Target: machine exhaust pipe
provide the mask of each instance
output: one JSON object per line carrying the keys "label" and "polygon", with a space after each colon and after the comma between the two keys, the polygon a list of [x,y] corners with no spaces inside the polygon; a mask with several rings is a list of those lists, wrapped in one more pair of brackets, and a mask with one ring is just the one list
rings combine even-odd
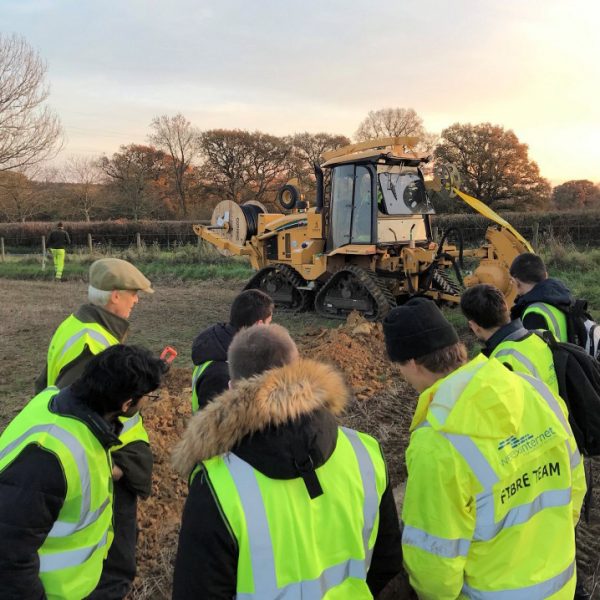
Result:
{"label": "machine exhaust pipe", "polygon": [[323,171],[318,164],[315,163],[313,164],[316,181],[316,190],[315,213],[319,215],[322,211],[324,200],[324,178]]}

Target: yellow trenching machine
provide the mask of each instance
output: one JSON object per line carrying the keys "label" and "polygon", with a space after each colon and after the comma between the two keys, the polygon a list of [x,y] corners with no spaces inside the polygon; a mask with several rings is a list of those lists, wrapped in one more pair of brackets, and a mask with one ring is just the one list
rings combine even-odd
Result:
{"label": "yellow trenching machine", "polygon": [[[414,151],[418,138],[396,137],[378,139],[347,146],[324,154],[324,164],[315,167],[317,190],[315,204],[310,207],[292,181],[279,191],[278,201],[286,213],[268,213],[263,205],[253,201],[240,205],[231,201],[222,201],[215,207],[210,225],[194,225],[195,233],[225,253],[248,256],[256,272],[245,288],[258,288],[269,294],[278,306],[299,310],[312,310],[329,318],[343,318],[354,309],[370,320],[379,320],[394,306],[417,294],[452,303],[459,302],[462,287],[489,282],[500,288],[511,305],[516,293],[509,276],[509,265],[518,254],[532,250],[527,241],[509,224],[482,202],[458,190],[458,174],[453,167],[441,167],[432,182],[425,182],[421,167],[430,160],[428,155]],[[456,195],[494,223],[488,227],[483,245],[475,249],[464,249],[448,243],[446,232],[439,242],[434,241],[431,223],[433,208],[430,194],[443,188],[451,195]],[[459,266],[463,256],[478,259],[479,263],[473,273],[463,278]],[[326,169],[330,174],[326,191],[324,183]]]}

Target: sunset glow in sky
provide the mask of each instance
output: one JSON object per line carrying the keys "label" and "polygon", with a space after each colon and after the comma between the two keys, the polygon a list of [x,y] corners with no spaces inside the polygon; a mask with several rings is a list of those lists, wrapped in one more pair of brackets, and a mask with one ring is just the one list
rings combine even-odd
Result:
{"label": "sunset glow in sky", "polygon": [[1,0],[0,28],[4,34],[21,33],[49,63],[50,102],[60,116],[67,134],[67,144],[61,156],[111,154],[122,144],[145,142],[153,116],[181,112],[199,129],[228,128],[258,129],[278,135],[304,131],[352,134],[369,110],[390,107],[414,107],[428,130],[437,132],[454,123],[492,122],[513,130],[530,148],[530,157],[538,162],[542,174],[554,184],[571,179],[600,180],[600,3],[591,0],[499,1],[483,0],[368,3],[351,0],[223,0],[208,2],[196,0]]}

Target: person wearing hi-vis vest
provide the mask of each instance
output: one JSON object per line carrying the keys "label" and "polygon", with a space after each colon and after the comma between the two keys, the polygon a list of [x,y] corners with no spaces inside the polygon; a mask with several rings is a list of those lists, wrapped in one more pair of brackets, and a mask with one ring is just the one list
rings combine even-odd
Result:
{"label": "person wearing hi-vis vest", "polygon": [[550,331],[556,340],[563,342],[568,342],[567,319],[566,315],[573,300],[570,290],[560,281],[549,277],[544,263],[540,256],[531,253],[523,253],[516,257],[510,267],[510,275],[516,286],[518,295],[511,310],[511,319],[520,318],[525,328],[529,330],[541,329]]}
{"label": "person wearing hi-vis vest", "polygon": [[227,363],[227,352],[232,339],[239,329],[257,324],[263,324],[268,325],[272,320],[274,305],[272,298],[265,293],[257,289],[249,289],[239,294],[234,300],[230,309],[229,323],[218,323],[208,327],[199,333],[192,344],[192,360],[195,366],[192,376],[192,412],[194,413],[206,406],[212,399],[227,389],[229,381],[229,373]]}
{"label": "person wearing hi-vis vest", "polygon": [[34,397],[9,424],[0,437],[0,597],[4,600],[79,600],[91,594],[100,579],[104,561],[113,538],[113,484],[110,448],[120,443],[118,435],[123,426],[118,417],[136,413],[149,394],[159,386],[168,366],[142,347],[115,345],[93,357],[77,380],[63,390],[50,386]]}
{"label": "person wearing hi-vis vest", "polygon": [[[74,381],[92,357],[108,347],[125,341],[130,327],[128,319],[137,302],[139,292],[153,293],[150,281],[132,264],[124,260],[113,258],[103,258],[92,263],[89,272],[88,303],[83,305],[60,324],[50,341],[46,366],[36,382],[36,393],[50,385],[54,385],[61,389]],[[112,449],[115,502],[114,510],[115,538],[104,567],[102,578],[92,600],[121,600],[127,593],[136,574],[137,515],[137,497],[146,498],[151,494],[153,458],[141,415],[137,413],[131,417],[122,419],[123,427],[120,437],[121,444]]]}
{"label": "person wearing hi-vis vest", "polygon": [[52,255],[55,271],[55,278],[57,281],[61,281],[64,268],[66,249],[71,243],[71,241],[68,233],[64,228],[62,222],[59,222],[56,227],[48,235],[46,239],[46,248],[49,249]]}
{"label": "person wearing hi-vis vest", "polygon": [[544,382],[555,395],[559,395],[558,382],[551,349],[545,341],[537,334],[524,328],[520,319],[511,320],[509,310],[502,292],[494,286],[487,284],[479,284],[467,289],[461,296],[461,310],[468,321],[468,325],[475,335],[484,345],[482,352],[485,356],[496,358],[511,370],[526,373]]}
{"label": "person wearing hi-vis vest", "polygon": [[196,598],[273,600],[277,598],[350,599],[372,598],[400,571],[402,561],[399,524],[385,464],[378,442],[368,435],[338,426],[336,416],[342,412],[351,395],[340,373],[331,366],[298,358],[298,350],[286,330],[279,325],[255,326],[240,331],[231,342],[228,355],[232,387],[191,418],[187,431],[174,452],[174,466],[189,482],[189,493],[184,510],[174,571],[173,600]]}
{"label": "person wearing hi-vis vest", "polygon": [[433,300],[417,297],[389,312],[382,325],[388,354],[406,381],[420,393],[410,430],[411,435],[406,457],[408,475],[402,513],[403,528],[402,543],[404,562],[412,586],[419,598],[440,600],[462,598],[485,600],[517,598],[573,600],[576,577],[574,528],[578,521],[586,487],[582,461],[563,405],[544,383],[525,373],[511,372],[497,360],[480,354],[469,362],[464,346]]}

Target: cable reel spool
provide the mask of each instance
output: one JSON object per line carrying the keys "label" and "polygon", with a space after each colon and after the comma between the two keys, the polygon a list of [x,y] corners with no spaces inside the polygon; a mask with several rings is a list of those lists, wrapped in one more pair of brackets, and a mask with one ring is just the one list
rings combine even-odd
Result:
{"label": "cable reel spool", "polygon": [[[220,236],[227,239],[234,244],[241,247],[253,236],[258,233],[258,223],[260,214],[265,214],[268,212],[265,206],[261,203],[257,201],[249,201],[241,205],[231,200],[226,200],[219,203],[215,208],[212,215],[210,229],[214,231]],[[232,253],[227,250],[220,250],[221,254],[228,256]]]}

